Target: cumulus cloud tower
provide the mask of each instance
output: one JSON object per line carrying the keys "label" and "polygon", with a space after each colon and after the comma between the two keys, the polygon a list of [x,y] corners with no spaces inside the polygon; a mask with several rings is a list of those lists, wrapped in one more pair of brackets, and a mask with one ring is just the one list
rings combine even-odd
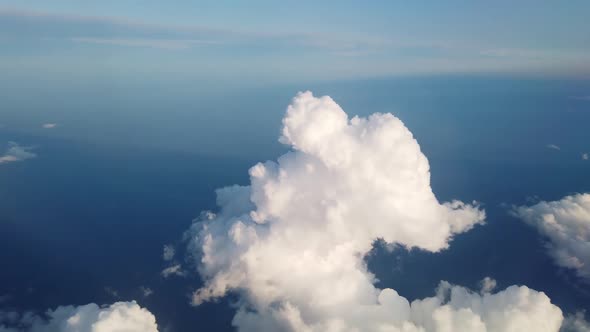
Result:
{"label": "cumulus cloud tower", "polygon": [[254,220],[259,223],[271,222],[275,224],[299,224],[297,228],[307,231],[306,225],[320,228],[337,242],[354,241],[363,252],[376,238],[382,238],[388,242],[435,251],[445,248],[452,234],[462,232],[483,220],[483,213],[474,207],[458,202],[440,205],[431,190],[428,161],[410,132],[399,119],[390,114],[373,114],[368,119],[356,117],[349,119],[346,113],[329,97],[316,98],[309,92],[303,92],[295,97],[284,118],[281,142],[291,146],[295,151],[279,158],[278,163],[270,162],[254,166],[250,171],[252,182],[252,201],[257,208],[252,215]]}
{"label": "cumulus cloud tower", "polygon": [[[457,201],[439,204],[431,189],[428,161],[411,133],[400,120],[390,114],[374,114],[366,118],[350,117],[329,97],[315,98],[310,91],[297,94],[285,114],[280,141],[293,149],[274,162],[259,163],[250,169],[251,186],[232,186],[217,190],[218,213],[205,213],[186,233],[190,247],[205,285],[192,295],[195,306],[235,290],[243,300],[233,322],[242,331],[422,331],[439,330],[443,324],[459,328],[462,323],[495,331],[482,308],[465,308],[458,302],[452,305],[436,298],[427,299],[412,304],[392,289],[381,290],[374,286],[375,278],[368,270],[363,259],[377,238],[410,248],[438,251],[446,248],[453,235],[463,232],[484,221],[485,213],[476,206]],[[545,299],[539,306],[551,313],[552,326],[559,326],[562,318],[560,310],[552,305],[544,294],[530,290],[530,297]],[[534,324],[546,324],[547,319],[527,320],[524,328],[535,328]],[[498,315],[509,316],[517,311],[504,312],[499,307]],[[521,301],[513,305],[517,308],[526,302]],[[442,319],[437,321],[434,312]]]}

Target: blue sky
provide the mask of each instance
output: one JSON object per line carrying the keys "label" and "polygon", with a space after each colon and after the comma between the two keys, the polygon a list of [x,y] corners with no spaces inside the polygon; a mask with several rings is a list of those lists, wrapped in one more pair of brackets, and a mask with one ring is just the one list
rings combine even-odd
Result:
{"label": "blue sky", "polygon": [[569,76],[587,76],[590,72],[590,24],[586,17],[590,7],[588,1],[571,1],[559,3],[529,1],[509,2],[454,1],[439,3],[388,1],[358,2],[351,1],[295,2],[257,1],[239,2],[217,1],[103,1],[99,2],[9,0],[0,2],[0,69],[17,77],[45,74],[67,79],[85,77],[147,75],[151,77],[184,76],[207,80],[265,82],[284,82],[308,80],[324,80],[420,74],[488,72]]}

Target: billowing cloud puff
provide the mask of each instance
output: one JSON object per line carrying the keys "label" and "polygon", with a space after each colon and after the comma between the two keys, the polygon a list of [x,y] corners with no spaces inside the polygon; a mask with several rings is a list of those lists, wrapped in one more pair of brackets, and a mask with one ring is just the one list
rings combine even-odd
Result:
{"label": "billowing cloud puff", "polygon": [[367,118],[350,118],[330,97],[315,98],[310,92],[297,94],[283,121],[282,142],[292,147],[292,151],[280,157],[277,162],[260,163],[250,169],[251,185],[226,187],[217,190],[218,213],[206,212],[186,233],[189,251],[195,260],[205,285],[193,294],[194,305],[235,292],[242,297],[233,324],[243,331],[557,331],[562,321],[561,311],[542,293],[523,287],[512,286],[496,294],[491,294],[490,280],[481,295],[443,282],[435,297],[410,302],[392,289],[379,289],[374,286],[375,278],[367,269],[364,258],[377,239],[409,248],[418,248],[434,252],[447,248],[453,235],[466,231],[484,220],[484,212],[476,206],[457,201],[440,204],[430,188],[429,164],[411,133],[400,120],[390,114],[374,114]]}
{"label": "billowing cloud puff", "polygon": [[30,151],[32,148],[21,146],[14,142],[9,142],[9,147],[5,154],[0,156],[0,164],[12,162],[21,161],[32,158],[36,157],[36,154]]}
{"label": "billowing cloud puff", "polygon": [[548,252],[558,265],[567,268],[575,269],[578,275],[590,282],[590,194],[586,193],[563,197],[560,201],[547,202],[543,201],[532,206],[515,207],[514,214],[533,226],[544,236],[549,240],[547,244]]}
{"label": "billowing cloud puff", "polygon": [[22,316],[12,312],[10,316],[6,316],[3,321],[0,319],[0,331],[3,332],[157,332],[158,330],[155,317],[147,310],[139,306],[135,301],[130,302],[118,302],[108,306],[100,307],[95,304],[90,304],[76,307],[72,306],[61,306],[54,310],[47,311],[46,318],[44,318],[28,313]]}

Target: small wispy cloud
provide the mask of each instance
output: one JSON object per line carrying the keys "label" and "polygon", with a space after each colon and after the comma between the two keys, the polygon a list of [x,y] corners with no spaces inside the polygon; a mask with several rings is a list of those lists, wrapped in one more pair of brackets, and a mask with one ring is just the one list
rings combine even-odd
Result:
{"label": "small wispy cloud", "polygon": [[589,153],[585,152],[586,153],[582,153],[581,156],[582,160],[589,160],[590,158],[590,157]]}
{"label": "small wispy cloud", "polygon": [[171,266],[164,269],[161,273],[161,275],[165,278],[167,278],[171,276],[185,276],[185,272],[180,264],[176,264]]}
{"label": "small wispy cloud", "polygon": [[7,150],[4,154],[0,156],[0,164],[21,161],[36,157],[35,153],[31,152],[32,147],[21,146],[17,143],[13,142],[8,143],[9,148]]}
{"label": "small wispy cloud", "polygon": [[42,125],[42,128],[47,129],[52,129],[58,126],[58,124],[56,123],[46,123]]}
{"label": "small wispy cloud", "polygon": [[173,245],[164,245],[163,250],[162,258],[166,261],[172,261],[175,255],[175,250]]}
{"label": "small wispy cloud", "polygon": [[113,288],[109,286],[105,286],[104,289],[105,292],[112,297],[117,298],[119,298],[119,294],[118,291]]}
{"label": "small wispy cloud", "polygon": [[152,295],[154,292],[151,288],[143,286],[140,286],[140,290],[144,298],[145,296],[146,298]]}
{"label": "small wispy cloud", "polygon": [[555,150],[561,150],[561,148],[557,145],[553,144],[550,144],[546,145],[547,148]]}

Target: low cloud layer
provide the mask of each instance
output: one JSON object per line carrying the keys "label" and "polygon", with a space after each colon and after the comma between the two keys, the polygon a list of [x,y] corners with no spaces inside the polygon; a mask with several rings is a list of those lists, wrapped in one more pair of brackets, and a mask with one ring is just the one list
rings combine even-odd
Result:
{"label": "low cloud layer", "polygon": [[547,248],[549,253],[557,265],[575,270],[579,276],[590,283],[590,194],[586,193],[563,197],[560,201],[541,202],[532,206],[522,206],[515,209],[514,214],[537,229],[539,233],[548,239]]}
{"label": "low cloud layer", "polygon": [[[232,74],[248,75],[258,80],[287,81],[315,78],[329,79],[410,74],[471,73],[476,72],[522,72],[588,76],[588,49],[586,37],[576,29],[566,32],[559,29],[561,37],[554,37],[555,29],[539,26],[547,31],[544,36],[555,41],[532,46],[528,42],[540,33],[535,29],[512,29],[507,40],[502,33],[494,35],[495,41],[473,39],[460,28],[440,31],[431,36],[419,34],[406,35],[378,33],[364,24],[356,25],[353,21],[337,20],[332,23],[343,24],[341,29],[326,25],[322,13],[328,10],[338,18],[338,6],[306,5],[298,2],[291,12],[306,12],[309,20],[318,23],[313,28],[289,30],[300,22],[295,18],[281,14],[286,8],[274,13],[282,17],[280,25],[273,24],[263,29],[236,24],[223,28],[179,21],[172,24],[130,9],[118,11],[116,16],[92,16],[97,12],[86,7],[70,13],[39,11],[40,7],[32,4],[0,9],[0,28],[4,31],[18,31],[18,35],[3,39],[3,48],[11,50],[0,63],[0,70],[14,71],[51,69],[48,73],[72,73],[72,64],[94,68],[90,75],[117,68],[120,74],[152,73],[154,68],[150,64],[164,56],[170,60],[158,66],[158,72],[173,75],[181,71],[209,78],[219,78]],[[103,68],[89,52],[116,54]],[[440,15],[450,23],[469,24],[469,20],[461,23],[457,15],[447,17]],[[386,25],[394,21],[388,16],[382,23]],[[480,13],[484,11],[471,11],[467,17]],[[570,26],[576,27],[586,23],[580,21]],[[568,14],[567,23],[576,19]],[[410,24],[401,30],[413,29]],[[226,61],[229,55],[236,61]],[[312,61],[299,61],[303,57]],[[45,56],[50,50],[52,57]],[[276,68],[281,68],[279,76]]]}
{"label": "low cloud layer", "polygon": [[0,164],[21,161],[32,158],[37,157],[35,153],[31,152],[32,148],[30,147],[21,146],[14,142],[9,142],[8,148],[4,154],[0,156]]}
{"label": "low cloud layer", "polygon": [[15,312],[0,311],[0,332],[157,332],[158,330],[155,317],[147,310],[139,306],[136,302],[118,302],[108,306],[100,307],[94,303],[80,306],[61,306],[53,310],[48,310],[44,317],[28,313],[22,315]]}
{"label": "low cloud layer", "polygon": [[483,222],[486,214],[476,205],[455,201],[440,204],[430,188],[429,164],[411,133],[400,120],[390,114],[374,114],[366,118],[350,118],[330,97],[315,98],[309,91],[295,97],[284,118],[280,141],[293,149],[274,162],[259,163],[250,169],[251,186],[232,186],[216,190],[219,213],[207,212],[187,230],[188,247],[205,284],[193,294],[193,304],[198,305],[233,292],[240,295],[239,307],[232,323],[242,331],[558,331],[563,318],[560,309],[552,304],[546,294],[523,287],[512,286],[492,295],[492,278],[483,282],[481,294],[442,281],[435,297],[410,302],[392,289],[379,289],[374,286],[376,278],[367,268],[364,258],[378,238],[392,244],[435,252],[446,249],[455,234],[462,233]]}

